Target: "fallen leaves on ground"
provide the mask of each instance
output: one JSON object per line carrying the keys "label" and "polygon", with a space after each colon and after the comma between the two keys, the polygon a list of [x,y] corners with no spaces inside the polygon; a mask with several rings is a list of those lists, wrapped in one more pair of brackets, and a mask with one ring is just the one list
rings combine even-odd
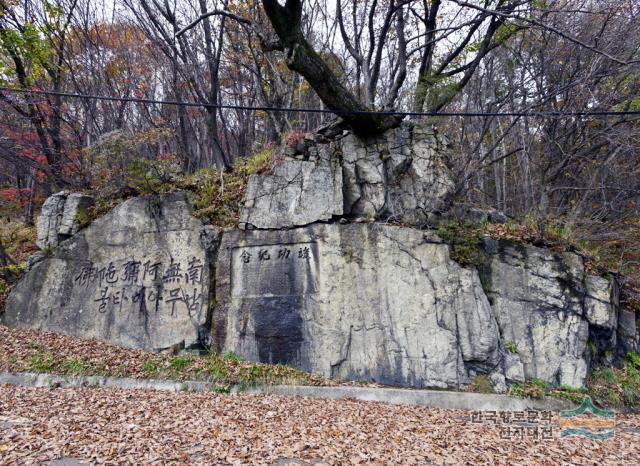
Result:
{"label": "fallen leaves on ground", "polygon": [[280,383],[315,385],[336,385],[336,382],[282,365],[270,365],[242,361],[237,355],[213,354],[203,357],[184,355],[174,356],[121,347],[96,340],[78,338],[45,331],[9,328],[0,324],[0,371],[11,372],[34,372],[76,375],[91,375],[182,380],[201,380],[214,382],[222,385]]}
{"label": "fallen leaves on ground", "polygon": [[[640,415],[617,415],[617,432],[612,440],[594,440],[575,437],[560,439],[557,426],[552,440],[532,439],[501,439],[499,425],[472,423],[468,412],[348,400],[334,400],[262,395],[170,392],[95,388],[61,389],[0,386],[0,464],[31,464],[63,457],[75,458],[88,463],[111,464],[300,464],[294,461],[330,464],[551,464],[640,464],[640,443],[637,435],[619,428],[639,426]],[[558,418],[555,414],[552,423],[558,426]]]}

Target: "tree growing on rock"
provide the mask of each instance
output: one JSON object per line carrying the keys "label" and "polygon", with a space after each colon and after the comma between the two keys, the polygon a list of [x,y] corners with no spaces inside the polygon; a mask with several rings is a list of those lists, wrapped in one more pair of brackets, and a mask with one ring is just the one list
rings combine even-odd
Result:
{"label": "tree growing on rock", "polygon": [[318,1],[306,7],[304,0],[262,0],[261,4],[272,32],[265,32],[264,25],[225,9],[208,10],[177,34],[182,34],[214,14],[238,21],[260,37],[263,50],[280,51],[287,67],[303,76],[326,106],[337,114],[360,135],[377,134],[400,123],[402,116],[379,112],[404,107],[416,112],[437,112],[451,102],[469,82],[489,54],[499,47],[505,46],[516,34],[529,29],[545,30],[619,63],[626,62],[593,44],[546,22],[548,15],[579,7],[566,1],[556,8],[546,2],[527,0],[488,0],[484,1],[442,0],[389,0],[384,2],[374,1],[338,0],[335,9],[335,22],[348,59],[354,64],[344,66],[352,73],[345,73],[352,85],[341,79],[314,46],[313,41],[303,33],[306,9],[318,8]]}

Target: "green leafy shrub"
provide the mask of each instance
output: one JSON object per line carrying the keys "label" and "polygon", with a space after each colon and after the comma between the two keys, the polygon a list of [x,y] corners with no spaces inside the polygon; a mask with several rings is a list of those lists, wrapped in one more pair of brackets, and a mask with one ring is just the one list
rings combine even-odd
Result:
{"label": "green leafy shrub", "polygon": [[486,253],[482,250],[479,232],[479,225],[474,223],[456,220],[447,220],[440,222],[437,231],[438,235],[447,243],[451,246],[451,258],[462,265],[483,265],[487,260]]}

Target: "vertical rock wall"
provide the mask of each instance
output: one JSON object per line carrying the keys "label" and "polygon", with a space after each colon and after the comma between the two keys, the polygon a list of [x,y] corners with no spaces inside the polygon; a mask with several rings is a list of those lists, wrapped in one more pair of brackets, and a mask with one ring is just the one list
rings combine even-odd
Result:
{"label": "vertical rock wall", "polygon": [[599,352],[610,350],[615,353],[618,306],[617,289],[614,280],[587,274],[581,257],[573,253],[555,253],[548,249],[533,246],[485,239],[485,249],[489,254],[488,263],[481,268],[483,284],[499,326],[501,338],[517,351],[517,355],[523,365],[526,379],[537,378],[554,385],[583,386],[586,377],[593,350],[599,346]]}
{"label": "vertical rock wall", "polygon": [[65,239],[76,233],[79,229],[80,224],[78,216],[95,202],[92,197],[79,193],[70,193],[63,191],[50,196],[44,203],[38,219],[37,230],[37,237],[36,244],[42,249],[46,249],[56,247],[60,241]]}
{"label": "vertical rock wall", "polygon": [[408,228],[375,224],[318,225],[284,231],[228,231],[224,233],[218,257],[216,293],[218,304],[214,313],[213,330],[214,340],[220,350],[234,351],[252,360],[289,364],[306,370],[344,379],[371,380],[394,385],[456,387],[466,384],[477,371],[502,373],[497,324],[475,270],[461,267],[449,258],[448,247],[431,233]]}
{"label": "vertical rock wall", "polygon": [[314,222],[340,217],[377,219],[419,226],[423,226],[448,207],[454,187],[448,165],[449,150],[447,139],[430,127],[418,124],[404,124],[377,137],[363,140],[347,132],[328,141],[321,137],[306,140],[295,149],[286,148],[282,159],[270,176],[255,175],[250,178],[244,205],[240,218],[240,226],[244,228],[277,229],[308,225]]}

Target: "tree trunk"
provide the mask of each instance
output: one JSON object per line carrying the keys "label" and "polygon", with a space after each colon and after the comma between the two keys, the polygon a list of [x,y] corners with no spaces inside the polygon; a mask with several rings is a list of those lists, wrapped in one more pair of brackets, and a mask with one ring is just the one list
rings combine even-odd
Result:
{"label": "tree trunk", "polygon": [[35,182],[35,174],[33,168],[31,171],[31,176],[29,177],[28,186],[27,198],[26,203],[24,209],[24,223],[29,226],[34,225],[34,202],[36,185]]}
{"label": "tree trunk", "polygon": [[281,6],[277,0],[263,0],[264,9],[280,41],[279,45],[287,54],[287,67],[301,74],[307,81],[327,107],[341,117],[356,133],[364,136],[377,134],[400,123],[402,117],[367,113],[372,110],[359,101],[356,96],[345,87],[303,36],[300,25],[302,9],[302,0],[287,0],[285,5]]}

